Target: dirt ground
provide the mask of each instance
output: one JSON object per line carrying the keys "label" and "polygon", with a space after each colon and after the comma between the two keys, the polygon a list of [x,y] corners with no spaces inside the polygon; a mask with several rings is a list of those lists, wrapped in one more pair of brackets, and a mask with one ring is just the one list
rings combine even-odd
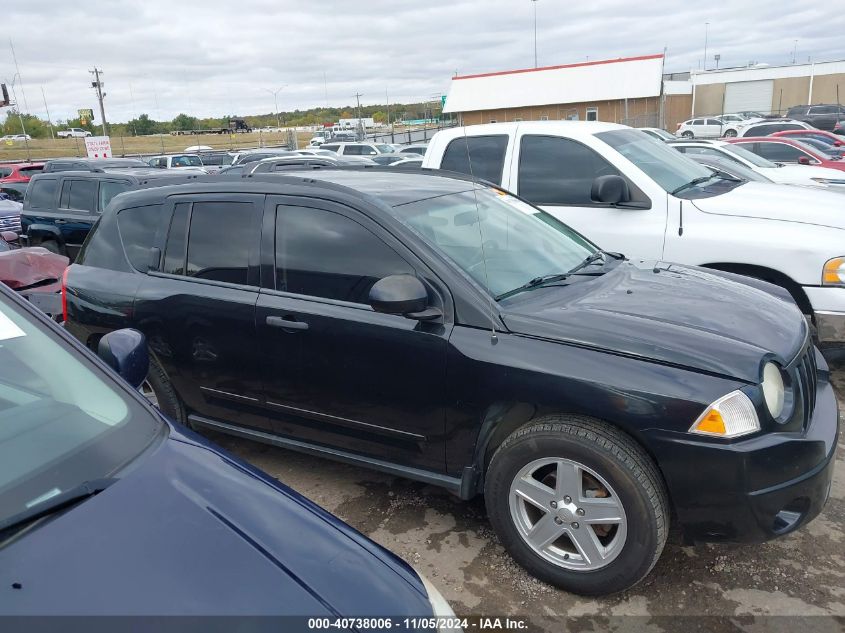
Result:
{"label": "dirt ground", "polygon": [[[563,592],[532,578],[506,555],[486,519],[482,498],[465,503],[441,489],[236,438],[214,434],[213,439],[315,501],[405,559],[433,580],[458,615],[523,617],[530,630],[555,632],[567,630],[717,631],[845,631],[845,438],[840,434],[836,474],[829,503],[823,513],[805,528],[778,540],[754,546],[703,545],[683,547],[677,534],[671,536],[658,564],[647,579],[628,592],[604,598],[587,599]],[[845,410],[845,368],[833,372],[841,411]]]}

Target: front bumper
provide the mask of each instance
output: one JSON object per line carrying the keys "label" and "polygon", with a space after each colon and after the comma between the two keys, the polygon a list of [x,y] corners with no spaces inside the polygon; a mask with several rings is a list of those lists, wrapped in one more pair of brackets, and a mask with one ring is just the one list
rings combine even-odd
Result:
{"label": "front bumper", "polygon": [[803,289],[812,307],[819,343],[841,342],[845,343],[845,288],[839,287],[805,287]]}
{"label": "front bumper", "polygon": [[815,409],[807,428],[800,432],[782,433],[765,433],[749,439],[727,442],[702,441],[687,434],[657,433],[652,439],[657,459],[666,480],[677,519],[688,541],[760,542],[786,534],[809,522],[821,512],[830,494],[838,432],[838,408],[824,360],[817,351],[817,362],[819,367]]}
{"label": "front bumper", "polygon": [[817,336],[820,343],[841,342],[845,342],[845,312],[815,311],[814,316],[817,332]]}

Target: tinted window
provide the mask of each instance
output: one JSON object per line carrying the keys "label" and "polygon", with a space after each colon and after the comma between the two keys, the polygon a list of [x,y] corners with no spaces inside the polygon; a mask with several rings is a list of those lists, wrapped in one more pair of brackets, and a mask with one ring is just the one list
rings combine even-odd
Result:
{"label": "tinted window", "polygon": [[816,106],[810,109],[810,115],[829,114],[834,114],[838,111],[836,106]]}
{"label": "tinted window", "polygon": [[0,186],[0,193],[4,194],[10,199],[17,202],[22,202],[24,197],[23,193],[16,189],[6,186]]}
{"label": "tinted window", "polygon": [[620,173],[593,150],[577,142],[565,138],[541,136],[524,136],[521,143],[518,179],[519,195],[537,205],[554,204],[591,204],[591,190],[594,179],[599,175],[618,174]]}
{"label": "tinted window", "polygon": [[764,124],[762,125],[752,126],[748,128],[744,135],[745,136],[767,136],[776,132],[788,130],[795,130],[804,129],[801,125],[795,124]]}
{"label": "tinted window", "polygon": [[445,170],[449,170],[471,175],[501,185],[503,165],[509,137],[505,135],[492,135],[490,136],[474,136],[466,138],[462,137],[451,141],[445,151],[440,167]]}
{"label": "tinted window", "polygon": [[187,255],[187,276],[238,284],[248,284],[249,253],[257,247],[260,235],[258,207],[252,203],[236,202],[203,202],[194,204],[191,215]]}
{"label": "tinted window", "polygon": [[19,171],[22,175],[30,177],[36,173],[43,171],[43,166],[25,166],[19,168]]}
{"label": "tinted window", "polygon": [[98,183],[96,180],[67,180],[63,182],[60,207],[70,209],[77,210],[92,211],[95,207],[95,199]]}
{"label": "tinted window", "polygon": [[180,275],[184,274],[185,250],[185,240],[187,233],[187,227],[188,215],[190,204],[186,203],[176,203],[171,223],[165,253],[163,272],[170,274]]}
{"label": "tinted window", "polygon": [[720,125],[720,121],[716,119],[707,119],[706,121],[706,125]]}
{"label": "tinted window", "polygon": [[0,168],[0,178],[4,178],[10,176],[12,172],[11,168],[1,167]]}
{"label": "tinted window", "polygon": [[378,279],[394,274],[413,274],[413,269],[394,251],[364,227],[347,217],[324,210],[300,207],[278,206],[277,210],[276,237],[276,289],[288,292],[364,304],[368,303],[369,290]]}
{"label": "tinted window", "polygon": [[334,152],[337,152],[339,145],[335,144],[325,144],[321,145],[321,149],[323,149]]}
{"label": "tinted window", "polygon": [[100,183],[99,196],[99,204],[98,208],[100,211],[104,210],[113,197],[119,193],[128,190],[130,186],[129,183],[112,181],[103,181]]}
{"label": "tinted window", "polygon": [[806,156],[806,154],[799,149],[790,145],[779,143],[770,143],[757,143],[757,153],[767,159],[776,162],[780,161],[787,162],[797,162],[800,156]]}
{"label": "tinted window", "polygon": [[55,206],[55,198],[57,190],[57,179],[49,178],[51,179],[36,180],[31,183],[31,189],[29,192],[29,203],[32,208],[49,208]]}
{"label": "tinted window", "polygon": [[701,119],[696,119],[691,122],[692,125],[703,125],[704,123],[705,122]]}
{"label": "tinted window", "polygon": [[149,266],[150,258],[150,250],[153,245],[157,229],[162,219],[163,213],[163,208],[161,204],[124,209],[117,214],[118,225],[125,252],[133,267],[142,272],[146,272]]}

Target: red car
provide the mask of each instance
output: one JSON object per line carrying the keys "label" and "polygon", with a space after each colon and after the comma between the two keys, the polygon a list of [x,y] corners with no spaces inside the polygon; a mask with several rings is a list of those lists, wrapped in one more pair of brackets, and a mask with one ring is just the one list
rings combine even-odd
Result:
{"label": "red car", "polygon": [[839,159],[833,159],[829,156],[824,155],[815,148],[797,139],[786,137],[767,136],[763,137],[744,137],[724,139],[728,142],[739,144],[745,149],[776,163],[810,165],[820,166],[845,171],[845,160]]}
{"label": "red car", "polygon": [[834,134],[828,131],[812,129],[813,130],[804,129],[800,130],[787,130],[774,133],[768,136],[777,137],[799,138],[802,137],[814,138],[827,143],[833,146],[838,147],[845,145],[845,139],[840,135]]}
{"label": "red car", "polygon": [[7,163],[5,164],[0,164],[0,183],[11,182],[29,182],[31,176],[41,172],[44,167],[44,163]]}

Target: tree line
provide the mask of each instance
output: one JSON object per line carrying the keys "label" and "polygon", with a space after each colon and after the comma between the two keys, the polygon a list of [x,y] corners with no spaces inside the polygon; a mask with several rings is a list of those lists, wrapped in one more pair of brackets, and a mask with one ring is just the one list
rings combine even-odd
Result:
{"label": "tree line", "polygon": [[[124,123],[108,123],[109,133],[113,136],[141,136],[155,134],[164,134],[177,131],[227,128],[229,118],[243,118],[250,127],[301,126],[333,123],[342,118],[354,118],[357,110],[355,106],[315,108],[255,115],[199,118],[181,113],[169,121],[158,121],[143,113]],[[389,110],[386,105],[361,106],[361,116],[374,119],[378,124],[401,120],[432,118],[440,115],[440,103],[429,103],[391,104]],[[27,134],[34,138],[50,138],[49,122],[31,114],[19,114],[13,109],[7,111],[6,117],[0,126],[1,135],[21,134],[21,117]],[[77,118],[52,122],[54,131],[75,127],[85,129],[96,135],[102,132],[100,121],[88,121],[84,124]]]}

